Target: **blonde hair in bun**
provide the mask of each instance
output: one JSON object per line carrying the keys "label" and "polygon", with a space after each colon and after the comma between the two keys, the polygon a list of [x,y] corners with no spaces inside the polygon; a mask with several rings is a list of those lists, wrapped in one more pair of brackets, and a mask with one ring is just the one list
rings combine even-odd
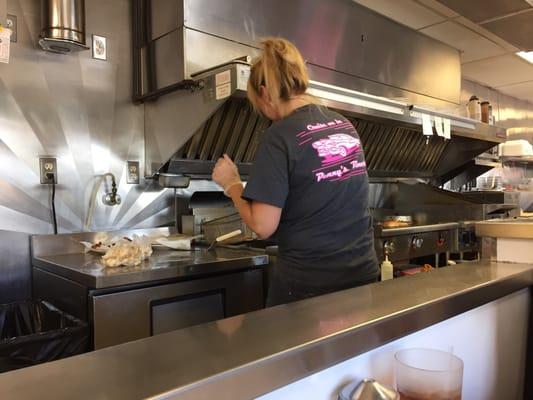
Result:
{"label": "blonde hair in bun", "polygon": [[264,85],[271,98],[273,105],[278,105],[296,96],[304,95],[307,90],[309,82],[308,74],[304,59],[298,49],[289,41],[282,38],[270,37],[261,40],[261,55],[253,61],[247,88],[248,97],[254,108],[259,111],[258,100],[260,96],[260,87]]}

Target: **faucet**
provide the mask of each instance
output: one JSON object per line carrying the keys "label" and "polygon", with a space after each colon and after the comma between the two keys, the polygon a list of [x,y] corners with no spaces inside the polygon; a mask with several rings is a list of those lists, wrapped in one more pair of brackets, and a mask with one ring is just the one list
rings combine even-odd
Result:
{"label": "faucet", "polygon": [[95,184],[93,189],[89,203],[88,211],[84,226],[84,230],[89,231],[92,224],[92,220],[96,203],[96,198],[99,188],[106,178],[111,177],[111,191],[106,191],[102,199],[104,204],[110,206],[119,205],[121,202],[121,198],[116,191],[118,191],[116,181],[115,175],[109,172],[97,177],[99,178]]}

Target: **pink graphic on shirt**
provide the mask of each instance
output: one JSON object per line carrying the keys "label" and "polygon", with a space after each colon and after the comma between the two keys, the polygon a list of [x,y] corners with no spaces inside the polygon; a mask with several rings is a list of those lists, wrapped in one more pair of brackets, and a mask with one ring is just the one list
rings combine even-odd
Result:
{"label": "pink graphic on shirt", "polygon": [[350,135],[340,133],[330,135],[326,138],[321,139],[312,143],[312,147],[317,150],[318,155],[323,158],[322,164],[327,164],[344,159],[349,155],[361,149],[361,144],[360,140]]}
{"label": "pink graphic on shirt", "polygon": [[[299,146],[307,146],[311,145],[319,157],[321,162],[321,166],[313,170],[314,179],[318,182],[329,181],[329,182],[342,181],[368,173],[364,159],[361,141],[358,137],[357,132],[351,123],[344,119],[334,119],[329,121],[312,123],[307,125],[305,130],[296,134]],[[328,129],[332,134],[327,135]],[[316,137],[322,135],[320,139]]]}
{"label": "pink graphic on shirt", "polygon": [[323,171],[315,173],[315,176],[318,183],[324,180],[335,181],[344,180],[351,177],[360,175],[366,173],[366,163],[363,161],[358,161],[354,160],[349,163],[327,171]]}

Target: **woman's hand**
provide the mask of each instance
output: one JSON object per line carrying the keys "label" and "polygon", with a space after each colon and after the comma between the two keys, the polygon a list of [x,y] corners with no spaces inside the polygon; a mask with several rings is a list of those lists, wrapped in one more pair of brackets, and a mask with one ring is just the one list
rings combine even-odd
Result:
{"label": "woman's hand", "polygon": [[226,153],[223,157],[219,158],[213,170],[212,178],[217,184],[223,188],[226,194],[229,188],[237,184],[242,184],[237,166],[233,162]]}

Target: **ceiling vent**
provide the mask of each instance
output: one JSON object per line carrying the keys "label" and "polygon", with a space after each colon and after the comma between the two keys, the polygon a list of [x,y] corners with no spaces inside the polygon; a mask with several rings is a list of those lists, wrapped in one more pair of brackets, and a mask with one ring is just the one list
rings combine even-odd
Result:
{"label": "ceiling vent", "polygon": [[42,28],[39,43],[42,48],[47,51],[63,54],[88,49],[86,45],[85,30],[85,0],[42,0]]}

